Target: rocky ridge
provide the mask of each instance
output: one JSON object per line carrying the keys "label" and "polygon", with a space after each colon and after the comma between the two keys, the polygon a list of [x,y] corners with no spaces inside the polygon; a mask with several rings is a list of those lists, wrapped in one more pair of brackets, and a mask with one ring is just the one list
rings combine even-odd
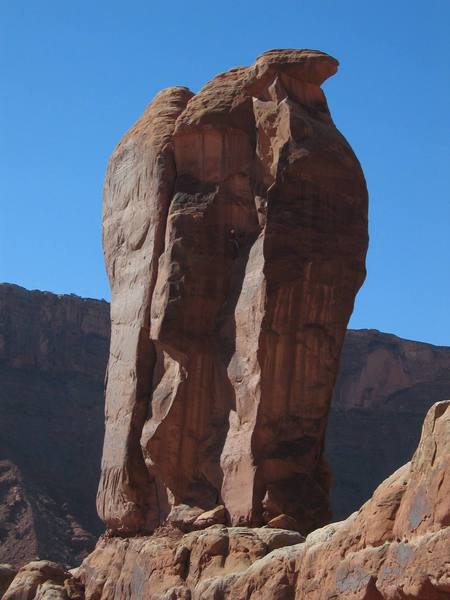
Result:
{"label": "rocky ridge", "polygon": [[[175,544],[173,580],[167,578],[169,558],[156,539],[149,542],[157,545],[158,562],[162,565],[161,572],[152,563],[152,553],[140,552],[133,557],[133,543],[122,553],[113,551],[109,565],[122,565],[118,573],[111,567],[105,572],[105,564],[92,566],[99,554],[104,561],[105,556],[100,547],[83,563],[78,576],[86,587],[86,598],[116,598],[117,586],[128,582],[129,588],[119,587],[120,598],[189,598],[205,600],[251,600],[276,599],[329,600],[333,598],[374,600],[395,599],[441,600],[450,596],[450,400],[434,404],[426,417],[419,446],[411,461],[402,467],[378,487],[371,499],[345,521],[328,525],[310,534],[303,543],[279,541],[281,549],[266,542],[284,534],[280,531],[273,534],[270,530],[238,531],[236,541],[224,527],[211,527],[192,538],[185,536]],[[140,568],[141,575],[137,579],[133,574]],[[186,547],[184,566],[182,558],[185,543]],[[259,540],[266,534],[265,544]]]}
{"label": "rocky ridge", "polygon": [[450,400],[432,405],[426,417],[419,445],[412,459],[379,486],[370,500],[344,521],[331,524],[313,532],[303,541],[296,532],[266,528],[244,528],[216,525],[186,534],[175,528],[162,528],[152,536],[140,536],[128,539],[103,537],[92,554],[72,574],[44,561],[25,566],[18,574],[4,596],[4,600],[17,600],[26,597],[32,600],[106,600],[113,598],[129,600],[284,600],[444,600],[450,597],[450,421]]}

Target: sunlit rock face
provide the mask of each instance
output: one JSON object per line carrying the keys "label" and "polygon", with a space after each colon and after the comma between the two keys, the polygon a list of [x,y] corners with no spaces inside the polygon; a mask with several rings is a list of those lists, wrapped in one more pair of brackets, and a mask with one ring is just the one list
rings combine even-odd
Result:
{"label": "sunlit rock face", "polygon": [[367,243],[367,190],[359,162],[333,123],[320,85],[337,70],[337,61],[324,53],[308,50],[272,50],[259,57],[254,65],[217,75],[196,96],[181,86],[161,91],[112,154],[105,183],[103,228],[105,256],[112,290],[112,335],[106,394],[106,433],[97,509],[110,530],[126,533],[151,531],[178,506],[208,510],[223,504],[229,525],[261,525],[281,515],[294,519],[298,529],[305,534],[329,519],[329,474],[323,459],[324,433],[345,330],[357,291],[364,280]]}

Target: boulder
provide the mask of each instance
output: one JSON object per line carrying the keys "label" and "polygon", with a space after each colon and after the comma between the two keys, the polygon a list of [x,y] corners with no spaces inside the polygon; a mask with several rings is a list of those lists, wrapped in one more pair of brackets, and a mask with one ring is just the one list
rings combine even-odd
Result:
{"label": "boulder", "polygon": [[197,521],[204,512],[201,508],[195,506],[191,506],[183,504],[180,504],[173,507],[167,519],[167,522],[183,531],[188,531],[192,529]]}
{"label": "boulder", "polygon": [[3,596],[3,600],[67,600],[68,597],[64,588],[64,581],[72,576],[61,566],[51,561],[40,560],[42,561],[32,561],[20,569]]}
{"label": "boulder", "polygon": [[209,511],[206,511],[199,515],[194,522],[194,528],[202,529],[214,525],[222,524],[226,524],[227,520],[227,513],[225,508],[222,504]]}
{"label": "boulder", "polygon": [[296,531],[298,529],[298,525],[295,519],[286,514],[282,514],[277,516],[272,519],[267,523],[267,527],[274,528],[292,530]]}

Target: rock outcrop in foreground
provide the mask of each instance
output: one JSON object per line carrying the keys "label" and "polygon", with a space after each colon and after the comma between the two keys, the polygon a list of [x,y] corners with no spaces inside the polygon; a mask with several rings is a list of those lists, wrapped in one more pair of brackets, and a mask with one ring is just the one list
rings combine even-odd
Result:
{"label": "rock outcrop in foreground", "polygon": [[112,291],[112,335],[106,394],[106,431],[97,507],[109,530],[125,535],[152,531],[168,517],[174,523],[189,523],[195,514],[223,505],[229,525],[259,526],[283,515],[304,534],[329,520],[329,474],[323,459],[325,427],[343,339],[356,294],[364,279],[367,242],[367,190],[359,162],[333,123],[320,84],[337,71],[337,61],[324,53],[308,50],[272,50],[261,55],[253,67],[233,69],[214,78],[196,96],[181,86],[161,91],[117,147],[109,163],[104,194],[104,249]]}
{"label": "rock outcrop in foreground", "polygon": [[450,401],[435,403],[426,417],[420,442],[411,462],[403,466],[378,487],[371,499],[345,521],[328,525],[310,534],[305,541],[300,541],[298,533],[268,528],[244,528],[213,525],[203,530],[185,534],[174,528],[162,528],[152,536],[141,536],[127,539],[102,537],[95,550],[72,575],[60,568],[53,577],[41,575],[56,567],[45,562],[28,565],[18,574],[5,596],[4,600],[33,599],[109,600],[113,598],[125,600],[295,600],[444,600],[450,597]]}

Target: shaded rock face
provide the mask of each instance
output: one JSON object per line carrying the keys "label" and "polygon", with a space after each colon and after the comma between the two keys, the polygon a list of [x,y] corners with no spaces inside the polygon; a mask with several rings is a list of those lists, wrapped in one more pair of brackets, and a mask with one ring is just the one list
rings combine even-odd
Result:
{"label": "shaded rock face", "polygon": [[425,415],[432,404],[450,396],[450,349],[407,340],[373,330],[348,330],[342,352],[339,375],[336,383],[329,420],[325,453],[333,475],[333,484],[331,488],[331,501],[334,518],[345,518],[368,499],[377,485],[409,459],[417,445]]}
{"label": "shaded rock face", "polygon": [[34,526],[33,509],[22,477],[19,469],[11,460],[3,459],[0,463],[0,551],[1,561],[16,564],[23,564],[38,555],[38,546],[37,533]]}
{"label": "shaded rock face", "polygon": [[282,514],[295,519],[301,532],[309,531],[327,520],[329,475],[323,459],[324,432],[344,334],[356,293],[364,279],[367,242],[367,194],[363,174],[354,153],[332,122],[320,84],[337,70],[337,61],[321,52],[277,49],[263,54],[252,67],[235,69],[214,78],[195,96],[185,88],[171,88],[159,93],[111,156],[105,183],[103,228],[105,257],[112,290],[112,334],[106,393],[106,431],[97,503],[99,512],[109,529],[123,533],[149,532],[165,519],[173,507],[181,504],[207,510],[223,503],[232,524],[260,525]]}
{"label": "shaded rock face", "polygon": [[0,444],[0,561],[20,565],[37,557],[43,557],[74,565],[95,545],[95,538],[103,529],[95,511],[95,495],[99,477],[103,431],[103,385],[109,342],[109,305],[105,302],[27,290],[14,285],[2,284],[0,288],[0,403],[1,421]]}
{"label": "shaded rock face", "polygon": [[0,366],[18,369],[34,369],[43,374],[61,377],[76,374],[90,377],[97,381],[103,381],[110,332],[109,315],[109,307],[107,301],[84,298],[74,295],[58,295],[48,292],[35,290],[31,291],[16,285],[3,283],[0,287]]}

